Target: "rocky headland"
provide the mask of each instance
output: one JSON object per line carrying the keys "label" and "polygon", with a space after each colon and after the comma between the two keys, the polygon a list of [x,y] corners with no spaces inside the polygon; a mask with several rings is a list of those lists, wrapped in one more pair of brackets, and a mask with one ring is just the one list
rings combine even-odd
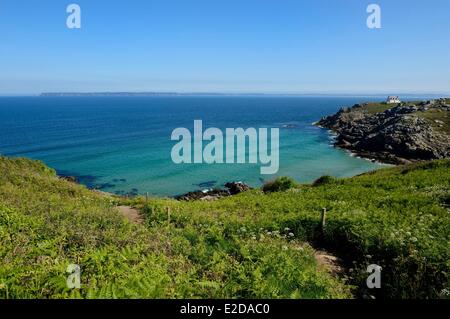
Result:
{"label": "rocky headland", "polygon": [[350,108],[343,108],[335,114],[321,119],[316,125],[329,129],[336,133],[336,139],[335,146],[346,149],[359,156],[385,163],[394,164],[403,164],[413,162],[446,158],[450,158],[450,99],[439,99],[430,101],[410,102],[405,102],[397,104],[375,103],[357,104]]}

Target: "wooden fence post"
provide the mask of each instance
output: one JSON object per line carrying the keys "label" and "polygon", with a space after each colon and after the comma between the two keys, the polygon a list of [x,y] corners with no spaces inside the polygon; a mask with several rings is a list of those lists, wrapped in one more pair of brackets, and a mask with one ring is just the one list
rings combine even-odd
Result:
{"label": "wooden fence post", "polygon": [[324,231],[326,224],[326,219],[327,209],[325,208],[324,207],[321,213],[321,228],[322,232]]}

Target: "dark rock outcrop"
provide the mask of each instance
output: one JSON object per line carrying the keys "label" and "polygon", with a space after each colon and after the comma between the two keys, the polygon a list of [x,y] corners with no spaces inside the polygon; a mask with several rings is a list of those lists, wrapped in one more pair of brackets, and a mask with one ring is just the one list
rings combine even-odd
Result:
{"label": "dark rock outcrop", "polygon": [[225,186],[228,190],[230,194],[230,195],[234,195],[250,190],[251,188],[247,185],[241,182],[228,182],[230,183],[226,183]]}
{"label": "dark rock outcrop", "polygon": [[444,131],[436,130],[427,118],[420,115],[433,109],[444,114],[449,112],[448,106],[442,103],[429,102],[407,105],[401,105],[389,108],[382,112],[370,112],[370,106],[356,105],[349,109],[342,109],[335,114],[324,118],[316,124],[322,127],[327,128],[337,133],[335,145],[353,152],[362,157],[368,158],[391,164],[400,164],[417,161],[450,158],[450,136]]}
{"label": "dark rock outcrop", "polygon": [[190,192],[176,197],[176,199],[181,200],[187,201],[198,200],[212,201],[224,197],[235,195],[252,189],[247,185],[241,182],[230,182],[225,184],[225,189],[198,190],[199,191]]}

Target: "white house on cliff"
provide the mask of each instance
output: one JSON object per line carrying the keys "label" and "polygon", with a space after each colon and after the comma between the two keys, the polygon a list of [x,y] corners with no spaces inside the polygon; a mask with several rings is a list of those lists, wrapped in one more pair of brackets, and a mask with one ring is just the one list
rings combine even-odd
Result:
{"label": "white house on cliff", "polygon": [[387,104],[396,104],[401,103],[401,101],[398,96],[389,96],[387,99]]}

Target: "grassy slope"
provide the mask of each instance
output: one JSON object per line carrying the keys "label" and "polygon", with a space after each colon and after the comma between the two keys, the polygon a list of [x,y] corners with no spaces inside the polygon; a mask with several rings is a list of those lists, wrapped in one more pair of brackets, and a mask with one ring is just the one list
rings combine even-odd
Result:
{"label": "grassy slope", "polygon": [[[142,206],[152,224],[164,223],[167,219],[166,207],[171,207],[171,222],[177,225],[181,232],[189,233],[194,242],[200,230],[209,233],[211,228],[216,229],[224,237],[240,234],[257,240],[274,236],[274,232],[279,232],[283,236],[285,228],[289,228],[298,240],[314,242],[340,251],[353,264],[352,283],[364,288],[367,275],[365,271],[368,264],[374,263],[383,267],[383,289],[376,294],[387,297],[417,298],[438,296],[441,290],[449,287],[449,265],[450,225],[449,208],[450,160],[386,169],[348,179],[335,180],[329,184],[316,187],[304,185],[286,192],[263,195],[259,190],[214,202],[199,202],[181,203],[171,200],[153,200]],[[326,207],[328,211],[326,234],[322,237],[317,228],[322,207]],[[142,199],[134,202],[142,203]]]}
{"label": "grassy slope", "polygon": [[[260,242],[239,234],[225,234],[220,224],[206,228],[193,224],[180,229],[173,223],[167,224],[165,220],[151,223],[150,227],[129,224],[116,210],[114,198],[89,191],[81,186],[59,179],[52,170],[40,163],[24,159],[11,159],[0,157],[0,298],[107,298],[122,297],[167,298],[190,297],[220,298],[233,297],[251,297],[337,298],[350,296],[348,289],[341,281],[332,277],[317,266],[312,247],[296,241],[287,242],[281,238],[269,238]],[[66,267],[73,262],[81,266],[82,290],[68,290],[66,286]]]}
{"label": "grassy slope", "polygon": [[444,134],[450,135],[450,111],[445,111],[438,109],[430,109],[430,110],[423,112],[419,112],[413,113],[420,117],[424,118],[433,128],[439,132],[446,133]]}
{"label": "grassy slope", "polygon": [[357,109],[360,110],[365,111],[370,114],[374,114],[381,113],[393,107],[394,107],[394,105],[385,103],[386,102],[375,103],[377,102],[370,102],[372,103],[367,103],[367,104]]}
{"label": "grassy slope", "polygon": [[[136,198],[130,203],[141,207],[146,217],[146,225],[130,225],[115,210],[115,199],[88,191],[83,187],[58,179],[54,172],[36,161],[0,158],[0,297],[212,297],[325,298],[350,297],[347,286],[318,267],[313,256],[314,251],[306,241],[337,249],[353,263],[349,282],[364,288],[367,264],[376,263],[383,267],[381,295],[391,297],[437,297],[441,289],[448,288],[450,229],[449,205],[450,161],[441,161],[383,170],[348,179],[332,180],[326,185],[314,187],[306,185],[284,192],[265,195],[257,190],[215,202],[180,202],[168,199],[152,199],[147,202],[142,198]],[[71,262],[82,266],[82,289],[70,291],[65,286],[65,269]],[[326,233],[322,236],[317,227],[322,206],[328,209]]]}

